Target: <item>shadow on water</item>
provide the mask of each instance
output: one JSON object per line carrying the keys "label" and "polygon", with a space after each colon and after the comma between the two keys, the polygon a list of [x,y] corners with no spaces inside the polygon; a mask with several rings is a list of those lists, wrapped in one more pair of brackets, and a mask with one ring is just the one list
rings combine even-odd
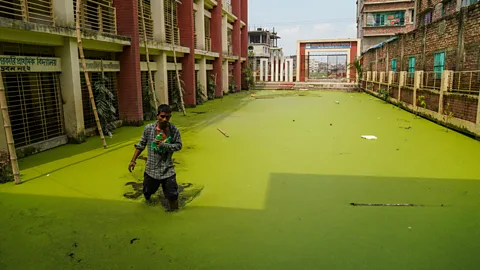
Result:
{"label": "shadow on water", "polygon": [[[248,104],[251,100],[244,99],[251,93],[247,92],[228,96],[222,99],[217,99],[188,110],[187,117],[175,111],[171,122],[178,126],[183,135],[193,129],[199,130],[222,120],[228,117]],[[87,139],[86,143],[78,144],[70,144],[62,146],[31,156],[24,158],[19,161],[20,169],[24,170],[44,164],[79,155],[86,154],[91,151],[102,150],[102,145],[99,137],[95,136]],[[144,126],[140,127],[122,127],[115,130],[113,138],[107,138],[107,143],[110,147],[104,152],[108,154],[110,149],[119,150],[118,146],[125,147],[125,144],[131,142],[132,147],[141,136]],[[75,164],[103,155],[102,154],[86,158],[76,162]],[[146,125],[151,122],[145,122]]]}
{"label": "shadow on water", "polygon": [[[0,264],[2,269],[51,268],[129,268],[148,269],[160,265],[166,269],[290,269],[294,267],[304,269],[474,269],[480,262],[477,252],[480,248],[480,216],[480,181],[470,180],[378,177],[329,175],[271,174],[263,210],[216,207],[200,207],[193,204],[179,213],[167,214],[155,207],[149,207],[141,203],[3,193],[0,197],[0,219],[10,221],[0,223]],[[446,204],[451,207],[353,207],[350,202],[381,203],[410,203],[430,205]],[[209,194],[209,201],[215,196],[219,201],[229,194]],[[249,194],[244,194],[246,200],[251,199]],[[236,192],[227,188],[225,192]]]}

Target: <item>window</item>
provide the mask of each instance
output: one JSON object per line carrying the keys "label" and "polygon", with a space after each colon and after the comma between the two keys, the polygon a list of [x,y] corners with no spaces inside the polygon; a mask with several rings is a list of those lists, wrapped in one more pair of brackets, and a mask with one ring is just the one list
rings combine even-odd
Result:
{"label": "window", "polygon": [[462,7],[468,6],[476,3],[480,2],[480,0],[462,0]]}
{"label": "window", "polygon": [[412,78],[414,77],[415,69],[416,58],[415,57],[411,57],[409,58],[408,71],[408,75],[411,79]]}
{"label": "window", "polygon": [[395,59],[393,59],[391,63],[391,70],[394,72],[398,71],[397,70],[397,60]]}
{"label": "window", "polygon": [[410,11],[410,23],[414,23],[415,19],[415,11],[416,10],[412,9]]}
{"label": "window", "polygon": [[379,26],[400,26],[405,24],[405,11],[394,11],[392,12],[370,13],[367,16],[366,26],[374,27]]}
{"label": "window", "polygon": [[432,21],[432,12],[429,12],[425,14],[424,23],[426,25],[430,24]]}
{"label": "window", "polygon": [[436,53],[434,56],[434,71],[436,75],[436,79],[440,79],[442,75],[442,71],[444,70],[445,62],[445,52],[440,52],[442,53]]}

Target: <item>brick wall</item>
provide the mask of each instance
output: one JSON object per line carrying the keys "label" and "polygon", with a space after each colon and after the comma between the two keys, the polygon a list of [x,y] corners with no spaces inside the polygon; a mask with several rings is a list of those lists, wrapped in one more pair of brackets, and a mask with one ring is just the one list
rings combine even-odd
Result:
{"label": "brick wall", "polygon": [[444,96],[443,105],[444,110],[448,114],[449,112],[453,112],[453,117],[458,118],[472,122],[476,123],[478,103],[478,99],[471,96],[458,94],[450,94]]}
{"label": "brick wall", "polygon": [[124,48],[124,50],[119,57],[121,70],[118,76],[118,95],[119,113],[120,119],[124,121],[124,125],[139,125],[143,124],[143,116],[142,93],[141,84],[140,61],[138,16],[137,0],[115,0],[114,3],[117,13],[117,19],[118,35],[130,36],[132,45]]}
{"label": "brick wall", "polygon": [[[240,21],[241,15],[241,0],[232,1],[232,11],[234,15],[238,18],[233,24],[232,39],[232,45],[233,55],[241,57],[241,25]],[[241,76],[242,72],[241,67],[241,59],[239,58],[234,64],[233,76],[236,86],[237,91],[241,90]]]}
{"label": "brick wall", "polygon": [[[426,109],[430,110],[431,111],[438,112],[439,108],[439,98],[440,98],[438,93],[434,93],[430,91],[422,90],[417,90],[417,98],[418,99],[418,97],[423,96],[426,104]],[[416,102],[417,106],[422,107],[418,102],[419,101],[417,99]]]}
{"label": "brick wall", "polygon": [[401,92],[401,101],[402,101],[409,104],[413,104],[413,90],[409,88],[402,87]]}
{"label": "brick wall", "polygon": [[216,80],[216,86],[215,97],[223,97],[223,83],[222,66],[223,60],[222,37],[222,1],[218,1],[218,5],[211,10],[211,29],[212,37],[212,51],[218,53],[220,56],[213,61],[213,73]]}
{"label": "brick wall", "polygon": [[[377,68],[378,71],[385,71],[385,62],[381,64],[381,61],[386,61],[386,54],[387,48],[389,53],[389,63],[393,56],[397,58],[397,68],[401,62],[402,71],[407,71],[409,57],[416,57],[416,70],[433,71],[435,53],[446,52],[445,69],[460,71],[465,70],[478,70],[480,67],[480,3],[465,8],[440,20],[425,26],[420,27],[406,34],[399,34],[399,39],[376,49],[368,51],[364,55],[365,70],[369,70],[369,63],[377,61],[379,64]],[[403,59],[401,56],[401,48],[404,48]],[[373,65],[373,72],[375,69],[375,65]]]}
{"label": "brick wall", "polygon": [[190,106],[196,106],[196,94],[195,71],[194,39],[194,19],[193,0],[182,0],[182,4],[177,4],[179,25],[181,35],[180,36],[180,42],[182,46],[190,48],[190,53],[185,54],[182,58],[182,79],[184,83],[184,99],[185,105]]}

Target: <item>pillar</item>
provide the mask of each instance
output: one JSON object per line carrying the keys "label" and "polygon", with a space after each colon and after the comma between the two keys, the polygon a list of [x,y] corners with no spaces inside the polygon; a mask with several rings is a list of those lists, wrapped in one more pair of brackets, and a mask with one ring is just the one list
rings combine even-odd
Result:
{"label": "pillar", "polygon": [[207,59],[204,57],[202,57],[199,61],[198,81],[201,86],[202,86],[204,95],[204,98],[207,97]]}
{"label": "pillar", "polygon": [[158,100],[160,104],[169,104],[168,96],[168,81],[167,58],[167,52],[163,51],[158,55],[153,56],[153,60],[157,63],[157,70],[154,74],[155,78],[155,92],[157,96]]}
{"label": "pillar", "polygon": [[222,71],[223,65],[223,38],[226,37],[222,35],[223,31],[222,22],[222,1],[217,1],[218,5],[214,7],[211,11],[211,31],[212,47],[212,51],[218,53],[219,57],[215,58],[213,65],[213,73],[215,78],[216,84],[215,96],[218,98],[223,96],[223,75]]}
{"label": "pillar", "polygon": [[184,101],[186,106],[196,106],[196,94],[195,75],[194,30],[194,19],[193,0],[182,0],[182,4],[177,4],[178,12],[178,17],[180,33],[180,42],[182,46],[190,48],[190,53],[185,54],[181,61],[182,65],[182,79],[184,83]]}
{"label": "pillar", "polygon": [[127,36],[131,38],[131,46],[124,47],[123,53],[119,56],[121,70],[118,77],[118,101],[120,118],[124,125],[143,125],[143,119],[142,94],[141,82],[139,38],[138,13],[137,0],[114,0],[114,4],[117,14],[117,29],[119,35]]}
{"label": "pillar", "polygon": [[401,101],[401,92],[402,86],[403,88],[406,84],[406,80],[408,72],[404,71],[401,71],[400,74],[399,82],[398,95],[398,100]]}
{"label": "pillar", "polygon": [[223,83],[223,91],[224,93],[228,93],[229,91],[229,63],[226,59],[223,63],[222,71]]}
{"label": "pillar", "polygon": [[74,25],[75,21],[74,12],[75,12],[75,8],[73,2],[74,1],[58,0],[53,0],[53,9],[55,16],[55,22],[56,26],[70,27]]}
{"label": "pillar", "polygon": [[448,70],[444,70],[442,71],[441,86],[439,96],[439,109],[438,113],[441,114],[443,114],[443,101],[445,93],[448,91],[450,84],[450,82],[453,78],[453,71]]}
{"label": "pillar", "polygon": [[272,51],[271,53],[270,62],[271,60],[270,66],[271,64],[270,75],[270,81],[274,81],[275,65],[274,66],[275,58],[275,51]]}
{"label": "pillar", "polygon": [[[248,0],[241,0],[241,17],[240,15],[241,21],[245,22],[245,26],[241,29],[241,56],[246,59],[242,64],[242,70],[243,70],[248,67],[249,63],[248,52],[248,6]],[[242,71],[242,82],[245,86],[245,90],[247,86],[245,79],[245,75]],[[256,71],[256,69],[253,70]]]}
{"label": "pillar", "polygon": [[423,71],[416,71],[414,74],[414,80],[413,97],[413,106],[415,110],[417,107],[416,100],[417,102],[417,92],[420,87],[422,83],[423,73]]}
{"label": "pillar", "polygon": [[57,57],[61,58],[62,64],[62,72],[60,76],[60,80],[62,92],[64,125],[67,136],[78,142],[83,142],[84,138],[84,122],[83,107],[81,83],[80,76],[84,76],[80,69],[79,64],[78,46],[76,39],[66,37],[64,40],[64,46],[56,48],[55,53]]}
{"label": "pillar", "polygon": [[153,34],[154,40],[160,42],[160,43],[164,43],[166,42],[165,21],[164,4],[164,0],[151,0],[151,9],[153,21]]}
{"label": "pillar", "polygon": [[195,17],[195,27],[196,31],[195,33],[197,37],[197,48],[201,50],[205,50],[205,12],[204,1],[206,0],[198,0],[196,1],[197,9]]}
{"label": "pillar", "polygon": [[[222,67],[222,83],[223,81],[222,90],[225,94],[229,91],[229,65],[228,60],[224,59],[223,58]],[[223,50],[227,55],[228,53],[228,19],[226,15],[222,15],[222,44]]]}
{"label": "pillar", "polygon": [[241,51],[241,21],[240,23],[241,17],[241,0],[237,0],[235,1],[231,1],[232,7],[232,12],[237,18],[233,24],[232,39],[232,47],[234,56],[238,57],[234,64],[233,71],[233,75],[236,86],[236,91],[240,91],[242,84],[242,74]]}
{"label": "pillar", "polygon": [[284,76],[284,74],[285,60],[282,56],[280,63],[280,81],[283,82],[285,81]]}

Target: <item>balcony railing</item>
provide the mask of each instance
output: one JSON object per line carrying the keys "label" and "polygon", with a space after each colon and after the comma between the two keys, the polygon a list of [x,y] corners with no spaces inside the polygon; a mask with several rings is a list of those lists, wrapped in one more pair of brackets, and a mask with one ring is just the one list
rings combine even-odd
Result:
{"label": "balcony railing", "polygon": [[154,30],[153,23],[151,6],[150,1],[140,0],[138,2],[138,12],[139,32],[142,41],[144,36],[143,31],[143,23],[141,15],[140,2],[141,1],[143,1],[143,10],[145,25],[146,32],[147,36],[147,40],[153,40],[153,34]]}
{"label": "balcony railing", "polygon": [[231,44],[228,44],[227,49],[228,50],[224,51],[224,54],[228,56],[233,56],[233,48]]}
{"label": "balcony railing", "polygon": [[173,32],[174,32],[172,36],[171,26],[167,25],[166,26],[166,41],[167,43],[176,45],[180,45],[180,32],[178,27],[175,27]]}
{"label": "balcony railing", "polygon": [[230,13],[232,13],[232,6],[230,2],[232,0],[223,0],[223,9]]}
{"label": "balcony railing", "polygon": [[25,22],[39,23],[41,24],[54,25],[53,0],[0,0],[0,17],[18,20],[21,20]]}
{"label": "balcony railing", "polygon": [[211,43],[211,39],[210,37],[206,37],[205,40],[205,50],[208,51],[212,51]]}
{"label": "balcony railing", "polygon": [[[100,32],[100,33],[117,34],[116,10],[113,6],[113,0],[83,0],[81,8],[80,20],[81,28]],[[76,7],[76,0],[74,0],[74,10]],[[76,20],[76,13],[75,18]]]}

